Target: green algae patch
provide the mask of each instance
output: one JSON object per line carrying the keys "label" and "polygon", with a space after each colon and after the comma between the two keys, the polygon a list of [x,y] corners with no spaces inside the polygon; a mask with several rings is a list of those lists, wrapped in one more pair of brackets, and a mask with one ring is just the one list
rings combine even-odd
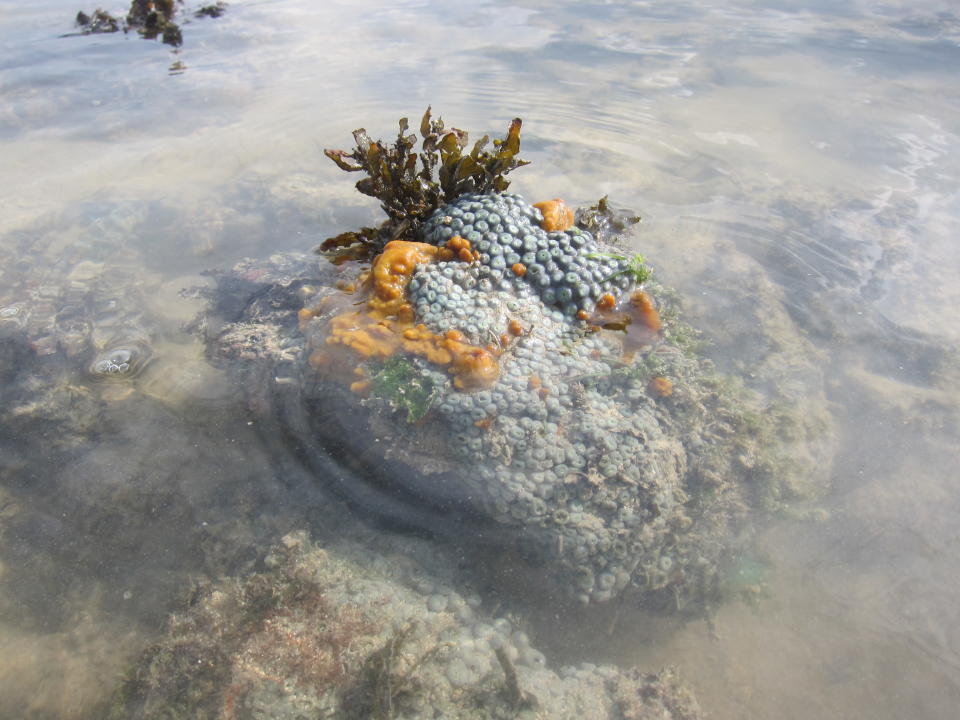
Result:
{"label": "green algae patch", "polygon": [[439,394],[439,389],[431,379],[425,376],[405,358],[401,356],[392,356],[371,376],[371,387],[373,395],[387,403],[393,409],[406,413],[407,422],[416,423],[426,416]]}
{"label": "green algae patch", "polygon": [[607,276],[603,281],[610,281],[622,276],[629,276],[635,284],[639,286],[644,284],[650,280],[653,272],[651,268],[647,265],[645,257],[639,253],[628,256],[616,253],[592,253],[587,256],[592,259],[609,258],[616,260],[622,263],[623,267]]}

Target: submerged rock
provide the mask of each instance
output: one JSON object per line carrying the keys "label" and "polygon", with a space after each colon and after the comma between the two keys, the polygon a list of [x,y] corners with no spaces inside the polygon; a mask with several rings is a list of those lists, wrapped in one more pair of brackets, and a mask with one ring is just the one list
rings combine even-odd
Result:
{"label": "submerged rock", "polygon": [[188,608],[171,616],[163,638],[146,650],[115,695],[109,718],[189,717],[194,718],[420,718],[695,719],[701,717],[697,703],[671,669],[651,673],[586,664],[554,672],[518,625],[506,617],[491,617],[476,596],[464,597],[428,573],[418,561],[424,550],[423,542],[402,540],[392,553],[373,552],[361,542],[344,542],[320,549],[302,531],[289,534],[266,558],[264,571],[215,583],[196,594]]}
{"label": "submerged rock", "polygon": [[649,605],[700,613],[723,596],[723,568],[748,530],[744,513],[755,490],[737,458],[762,453],[769,438],[762,423],[745,411],[734,393],[692,349],[690,329],[679,322],[668,292],[652,281],[643,263],[577,226],[546,232],[540,210],[513,194],[468,194],[436,210],[422,226],[419,242],[389,242],[370,268],[351,261],[336,266],[297,255],[277,255],[264,262],[246,261],[219,277],[206,323],[212,355],[231,359],[256,408],[280,422],[276,432],[292,439],[319,476],[364,510],[468,544],[480,542],[518,551],[529,562],[543,567],[558,589],[586,604],[633,593]]}
{"label": "submerged rock", "polygon": [[9,236],[0,251],[0,422],[11,436],[29,442],[44,440],[44,449],[78,446],[96,430],[105,397],[129,386],[152,358],[152,330],[143,295],[144,272],[136,254],[81,232],[67,240],[58,231],[41,229]]}
{"label": "submerged rock", "polygon": [[[72,225],[61,219],[46,221],[5,236],[0,251],[0,422],[13,443],[37,443],[45,458],[54,449],[77,448],[101,431],[109,405],[122,400],[156,399],[175,409],[219,408],[236,396],[236,389],[229,386],[222,370],[212,367],[203,357],[203,348],[175,326],[195,312],[195,301],[190,301],[189,315],[169,320],[170,293],[158,292],[157,278],[144,267],[144,258],[126,242],[143,218],[137,209],[122,206]],[[180,334],[189,344],[162,340]]]}

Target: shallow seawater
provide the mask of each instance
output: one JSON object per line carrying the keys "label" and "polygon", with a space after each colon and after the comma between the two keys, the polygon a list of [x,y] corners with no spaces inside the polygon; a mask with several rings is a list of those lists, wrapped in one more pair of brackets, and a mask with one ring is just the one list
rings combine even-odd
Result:
{"label": "shallow seawater", "polygon": [[[0,6],[0,307],[15,304],[17,288],[39,293],[71,273],[82,286],[86,261],[113,272],[126,342],[150,354],[134,383],[99,381],[89,375],[90,358],[48,345],[15,361],[56,369],[57,385],[22,406],[0,439],[0,717],[94,718],[122,674],[196,582],[253,568],[282,534],[316,524],[324,502],[280,444],[260,431],[255,411],[222,370],[206,363],[200,341],[184,328],[200,307],[178,291],[210,282],[202,272],[283,251],[309,251],[325,237],[379,221],[379,208],[322,154],[323,147],[348,147],[355,127],[389,138],[400,115],[418,118],[428,104],[452,126],[499,136],[514,116],[523,117],[523,155],[534,163],[513,175],[512,189],[532,201],[559,196],[578,206],[603,196],[644,216],[630,243],[683,298],[687,321],[704,332],[718,368],[789,400],[823,432],[812,440],[830,488],[817,505],[764,520],[754,544],[761,549],[765,589],[751,604],[737,600],[717,609],[712,622],[678,622],[624,607],[530,612],[530,629],[551,664],[600,661],[651,668],[676,665],[711,718],[951,717],[960,702],[960,510],[955,471],[960,454],[960,280],[960,107],[955,90],[960,48],[960,17],[949,2],[826,3],[730,2],[330,2],[234,0],[222,17],[191,20],[178,50],[124,33],[68,37],[79,5],[49,0]],[[503,600],[524,606],[522,577]]]}

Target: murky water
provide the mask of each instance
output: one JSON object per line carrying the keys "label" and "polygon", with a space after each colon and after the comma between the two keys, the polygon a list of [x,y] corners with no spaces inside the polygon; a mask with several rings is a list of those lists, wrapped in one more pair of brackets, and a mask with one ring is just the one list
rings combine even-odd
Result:
{"label": "murky water", "polygon": [[0,716],[90,718],[195,579],[250,569],[280,535],[313,523],[324,504],[260,428],[242,393],[203,360],[203,347],[182,326],[199,308],[177,291],[206,282],[200,272],[281,251],[309,249],[328,236],[379,220],[377,207],[321,154],[324,147],[346,147],[356,126],[387,137],[401,114],[417,118],[428,104],[459,128],[500,134],[514,115],[524,118],[524,153],[534,164],[517,172],[511,189],[535,199],[559,196],[579,205],[605,195],[645,216],[632,244],[684,298],[688,321],[705,332],[718,367],[782,398],[821,431],[795,440],[822,464],[831,486],[815,514],[778,515],[758,532],[769,573],[763,597],[718,608],[714,623],[679,623],[621,608],[529,618],[550,662],[607,661],[650,668],[676,664],[712,718],[952,717],[960,700],[960,497],[957,493],[960,196],[958,192],[960,19],[949,2],[763,3],[327,2],[236,0],[222,18],[190,21],[180,50],[125,34],[67,37],[78,6],[62,1],[0,4],[0,250],[3,306],[17,302],[16,292],[84,282],[82,262],[103,263],[126,319],[111,329],[149,349],[151,359],[134,387],[95,385],[83,358],[54,343],[10,363],[34,363],[57,382],[28,396],[11,386],[4,401],[19,408],[0,437],[0,580]]}

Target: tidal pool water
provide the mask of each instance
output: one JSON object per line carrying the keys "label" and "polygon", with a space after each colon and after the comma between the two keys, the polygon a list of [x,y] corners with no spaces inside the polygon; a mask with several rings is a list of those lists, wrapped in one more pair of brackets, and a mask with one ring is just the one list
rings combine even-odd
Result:
{"label": "tidal pool water", "polygon": [[718,368],[782,399],[821,432],[791,441],[817,460],[830,488],[817,501],[761,521],[754,543],[763,566],[760,596],[718,607],[711,622],[681,622],[620,605],[569,612],[542,611],[520,577],[502,594],[527,612],[532,633],[551,664],[590,661],[648,668],[676,665],[710,718],[947,718],[960,706],[960,494],[957,488],[960,359],[960,110],[956,73],[960,58],[960,18],[951,2],[477,2],[307,2],[303,0],[234,0],[222,17],[190,20],[177,50],[129,33],[71,36],[77,3],[0,3],[0,307],[50,294],[47,312],[62,311],[70,287],[83,287],[85,262],[108,268],[126,342],[151,358],[134,384],[96,385],[86,354],[71,355],[69,344],[35,342],[34,354],[9,358],[5,379],[24,364],[57,369],[52,387],[3,387],[5,425],[0,434],[0,717],[96,718],[122,675],[198,580],[245,572],[286,532],[315,526],[323,511],[278,444],[264,437],[242,391],[208,362],[198,338],[182,328],[200,308],[178,291],[208,282],[201,272],[284,251],[308,251],[327,236],[379,222],[379,208],[322,154],[323,148],[348,148],[353,128],[390,138],[400,115],[418,119],[428,104],[452,126],[499,136],[514,116],[523,117],[523,154],[534,163],[513,175],[512,189],[533,201],[558,196],[578,206],[603,196],[644,216],[629,242],[683,298],[687,321],[704,332]]}

